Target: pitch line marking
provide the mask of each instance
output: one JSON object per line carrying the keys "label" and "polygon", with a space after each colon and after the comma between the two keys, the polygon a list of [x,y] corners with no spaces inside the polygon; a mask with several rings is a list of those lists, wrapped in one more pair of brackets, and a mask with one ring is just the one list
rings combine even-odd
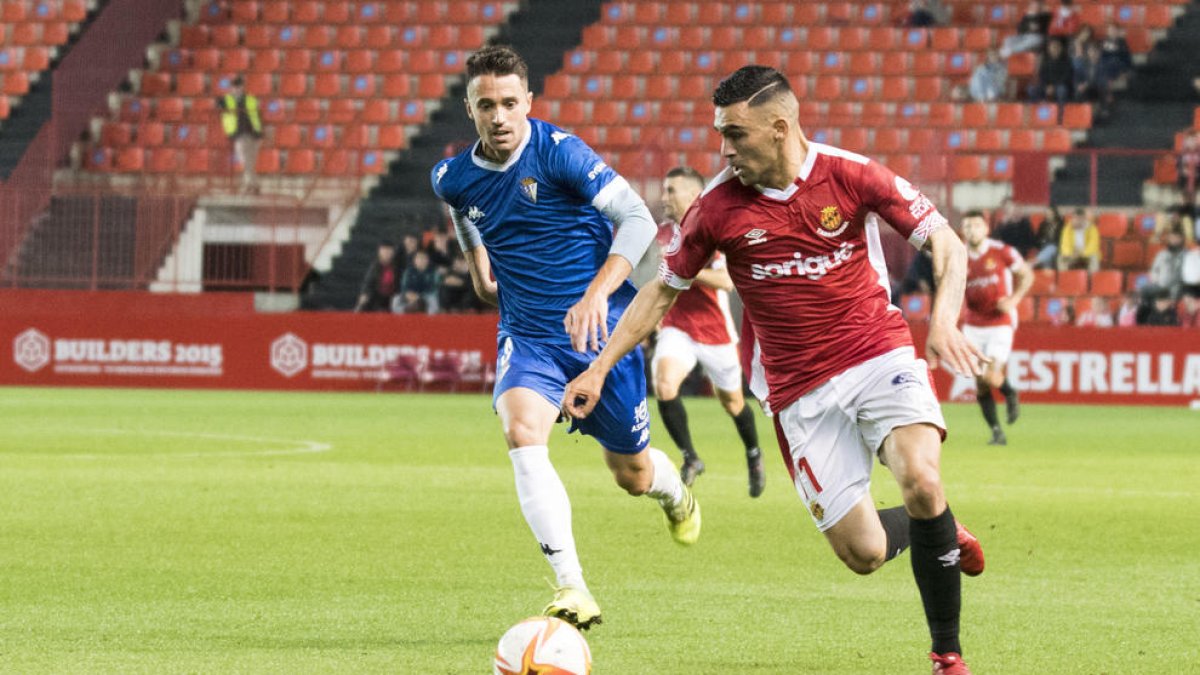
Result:
{"label": "pitch line marking", "polygon": [[242,451],[227,451],[176,453],[142,453],[126,455],[106,455],[84,454],[60,455],[64,457],[83,459],[108,459],[126,456],[135,457],[162,457],[185,458],[267,456],[280,456],[323,453],[333,450],[333,444],[309,440],[198,432],[166,431],[123,429],[90,429],[87,433],[192,438],[223,441],[240,441],[273,444],[297,444],[293,447]]}

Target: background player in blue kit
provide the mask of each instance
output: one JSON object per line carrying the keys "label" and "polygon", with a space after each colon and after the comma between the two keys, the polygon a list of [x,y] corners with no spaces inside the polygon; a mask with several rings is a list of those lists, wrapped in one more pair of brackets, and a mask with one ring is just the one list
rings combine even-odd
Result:
{"label": "background player in blue kit", "polygon": [[[467,109],[480,138],[469,150],[437,164],[431,177],[435,193],[449,205],[478,296],[500,308],[497,378],[493,402],[501,421],[513,465],[521,510],[557,577],[557,593],[544,612],[585,628],[600,621],[600,609],[586,587],[573,539],[569,498],[548,456],[548,435],[559,416],[566,383],[586,369],[636,292],[627,277],[656,234],[656,224],[640,196],[582,140],[548,123],[527,117],[532,103],[525,62],[509,47],[486,47],[467,59]],[[597,413],[571,427],[598,439],[617,484],[632,495],[646,495],[659,501],[673,537],[682,544],[695,543],[700,531],[700,508],[666,454],[649,446],[649,420],[641,350],[631,352],[614,370],[603,391]]]}

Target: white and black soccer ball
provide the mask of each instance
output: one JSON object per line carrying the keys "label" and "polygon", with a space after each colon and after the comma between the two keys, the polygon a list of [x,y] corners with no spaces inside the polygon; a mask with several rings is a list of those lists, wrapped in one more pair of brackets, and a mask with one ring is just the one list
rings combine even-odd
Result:
{"label": "white and black soccer ball", "polygon": [[494,675],[589,675],[591,671],[591,655],[589,646],[580,632],[569,623],[554,617],[539,616],[526,619],[513,626],[502,636],[497,647],[494,660]]}

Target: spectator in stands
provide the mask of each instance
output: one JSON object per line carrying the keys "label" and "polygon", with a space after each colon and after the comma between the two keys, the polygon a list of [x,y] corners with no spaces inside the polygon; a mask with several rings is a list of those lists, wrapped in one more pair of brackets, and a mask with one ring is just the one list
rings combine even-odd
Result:
{"label": "spectator in stands", "polygon": [[936,281],[934,275],[932,257],[929,251],[923,249],[914,255],[907,269],[905,276],[901,282],[898,295],[907,295],[916,293],[932,295],[935,289]]}
{"label": "spectator in stands", "polygon": [[414,255],[420,247],[420,239],[417,235],[409,233],[404,235],[402,239],[402,249],[399,253],[401,267],[406,268]]}
{"label": "spectator in stands", "polygon": [[938,18],[934,10],[931,6],[930,0],[910,0],[908,14],[905,18],[903,24],[908,27],[932,27],[938,25]]}
{"label": "spectator in stands", "polygon": [[395,243],[385,240],[379,243],[377,249],[377,257],[366,273],[354,311],[359,312],[392,312],[394,298],[399,290],[404,267],[397,259]]}
{"label": "spectator in stands", "polygon": [[1193,290],[1185,292],[1177,310],[1179,325],[1183,327],[1195,329],[1200,327],[1200,291]]}
{"label": "spectator in stands", "polygon": [[1093,327],[1106,328],[1113,327],[1114,323],[1112,311],[1107,298],[1103,296],[1096,296],[1091,299],[1090,307],[1088,306],[1082,311],[1078,313],[1076,320],[1076,325],[1083,327]]}
{"label": "spectator in stands", "polygon": [[1124,300],[1117,313],[1117,325],[1121,327],[1130,327],[1138,324],[1138,316],[1141,311],[1141,303],[1139,294],[1135,291],[1131,291],[1125,294]]}
{"label": "spectator in stands", "polygon": [[1052,39],[1047,42],[1046,49],[1040,58],[1036,80],[1030,88],[1029,97],[1034,102],[1048,100],[1056,102],[1059,106],[1059,123],[1061,123],[1062,106],[1071,99],[1073,90],[1073,65],[1064,48],[1063,42],[1059,39]]}
{"label": "spectator in stands", "polygon": [[432,235],[424,250],[428,254],[431,266],[440,274],[445,274],[451,267],[455,256],[449,244],[451,236],[444,229],[440,228],[433,231]]}
{"label": "spectator in stands", "polygon": [[1176,311],[1175,302],[1166,291],[1159,291],[1152,298],[1150,307],[1141,318],[1138,325],[1153,326],[1179,326],[1180,322]]}
{"label": "spectator in stands", "polygon": [[436,313],[438,309],[438,289],[439,285],[437,272],[431,265],[428,253],[423,250],[416,250],[403,276],[400,289],[400,311],[404,313]]}
{"label": "spectator in stands", "polygon": [[256,166],[262,130],[258,99],[254,96],[245,92],[242,76],[237,76],[232,80],[230,93],[217,99],[218,108],[221,112],[222,127],[226,137],[232,141],[235,161],[242,165],[242,192],[256,194],[258,190]]}
{"label": "spectator in stands", "polygon": [[1182,295],[1195,294],[1200,294],[1200,249],[1194,248],[1189,248],[1184,252],[1183,261],[1181,267],[1182,291]]}
{"label": "spectator in stands", "polygon": [[1173,302],[1180,297],[1183,287],[1183,264],[1186,251],[1184,237],[1181,229],[1175,229],[1167,232],[1164,242],[1165,247],[1156,254],[1149,271],[1149,282],[1144,291],[1148,299],[1165,293],[1167,298]]}
{"label": "spectator in stands", "polygon": [[1016,249],[1023,258],[1027,258],[1033,253],[1039,250],[1038,240],[1032,226],[1031,220],[1026,216],[1019,213],[1011,198],[1005,198],[996,214],[996,222],[992,229],[994,238]]}
{"label": "spectator in stands", "polygon": [[1197,183],[1200,176],[1200,130],[1191,130],[1184,139],[1177,159],[1178,179],[1180,189],[1185,200],[1189,205],[1195,202]]}
{"label": "spectator in stands", "polygon": [[1101,43],[1101,60],[1105,67],[1108,80],[1118,89],[1123,87],[1129,72],[1133,70],[1133,64],[1131,52],[1123,34],[1121,27],[1115,23],[1108,23],[1105,37]]}
{"label": "spectator in stands", "polygon": [[1070,38],[1068,52],[1072,59],[1081,58],[1085,55],[1086,46],[1095,42],[1095,37],[1093,29],[1087,25],[1083,25],[1075,35]]}
{"label": "spectator in stands", "polygon": [[1001,56],[1005,58],[1018,52],[1038,51],[1043,47],[1052,17],[1051,13],[1046,10],[1044,2],[1040,0],[1033,0],[1018,23],[1016,34],[1005,39],[1000,51]]}
{"label": "spectator in stands", "polygon": [[1181,195],[1177,203],[1159,213],[1156,218],[1154,231],[1150,238],[1152,243],[1164,243],[1168,232],[1177,230],[1183,233],[1185,241],[1185,245],[1190,246],[1196,242],[1195,224],[1192,214],[1192,208]]}
{"label": "spectator in stands", "polygon": [[1113,100],[1111,85],[1102,62],[1101,47],[1095,42],[1088,44],[1084,49],[1083,57],[1073,61],[1075,90],[1074,97],[1077,101],[1094,102],[1098,103],[1096,113],[1101,119],[1109,116]]}
{"label": "spectator in stands", "polygon": [[987,51],[986,56],[973,70],[969,83],[969,89],[971,100],[978,102],[993,102],[1001,100],[1007,97],[1008,77],[1007,65],[1001,57],[997,49],[992,48]]}
{"label": "spectator in stands", "polygon": [[1078,8],[1074,6],[1073,0],[1060,0],[1060,5],[1054,13],[1048,27],[1048,35],[1052,38],[1063,38],[1070,39],[1082,28],[1082,21]]}
{"label": "spectator in stands", "polygon": [[1098,270],[1100,263],[1100,233],[1090,214],[1082,208],[1077,208],[1067,226],[1063,228],[1059,243],[1057,268],[1060,272],[1077,267],[1084,267],[1090,274]]}
{"label": "spectator in stands", "polygon": [[481,307],[481,303],[475,295],[467,261],[463,255],[460,253],[453,256],[449,269],[441,275],[438,293],[440,311],[454,313],[476,311]]}
{"label": "spectator in stands", "polygon": [[1058,255],[1058,248],[1062,230],[1063,220],[1056,206],[1052,205],[1046,209],[1043,221],[1038,229],[1037,236],[1038,253],[1034,265],[1035,269],[1051,269],[1055,267]]}

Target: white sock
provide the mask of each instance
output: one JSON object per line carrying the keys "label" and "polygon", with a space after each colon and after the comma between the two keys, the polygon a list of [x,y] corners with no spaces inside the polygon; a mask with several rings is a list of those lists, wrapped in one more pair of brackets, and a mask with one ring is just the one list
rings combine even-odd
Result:
{"label": "white sock", "polygon": [[651,485],[647,495],[658,500],[665,506],[673,506],[678,504],[682,501],[684,493],[684,487],[677,468],[666,454],[656,448],[651,447],[647,449],[654,470],[654,474]]}
{"label": "white sock", "polygon": [[511,450],[509,454],[513,464],[517,493],[522,512],[546,558],[555,572],[558,586],[568,585],[586,589],[573,538],[570,501],[564,486],[549,459],[547,446],[522,446]]}

